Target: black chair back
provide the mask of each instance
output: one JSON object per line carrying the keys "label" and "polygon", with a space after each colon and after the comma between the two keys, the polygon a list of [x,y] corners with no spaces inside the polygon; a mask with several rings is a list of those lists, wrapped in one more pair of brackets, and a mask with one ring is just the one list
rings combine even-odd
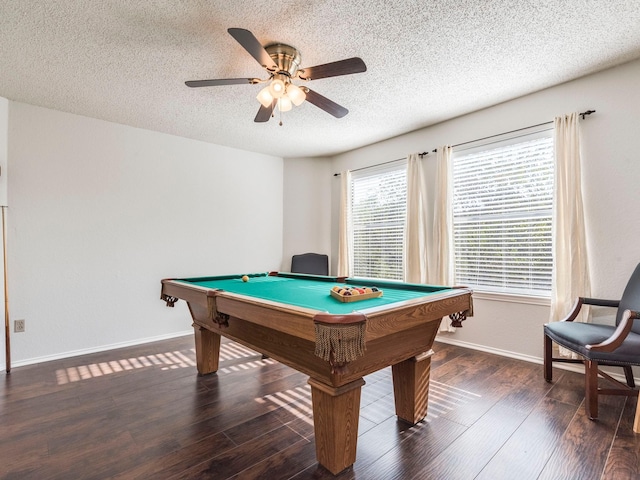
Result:
{"label": "black chair back", "polygon": [[[625,310],[640,311],[640,264],[638,264],[635,269],[629,280],[621,298],[618,309],[616,319],[616,326],[620,323]],[[635,320],[632,328],[632,332],[640,334],[640,321]]]}
{"label": "black chair back", "polygon": [[292,256],[291,272],[295,273],[299,273],[319,275],[328,275],[328,255],[313,253],[304,253],[306,254],[294,255]]}

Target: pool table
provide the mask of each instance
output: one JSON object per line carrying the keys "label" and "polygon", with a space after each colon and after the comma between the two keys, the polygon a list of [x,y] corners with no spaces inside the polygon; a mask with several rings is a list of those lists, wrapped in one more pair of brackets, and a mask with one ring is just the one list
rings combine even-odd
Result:
{"label": "pool table", "polygon": [[[449,315],[457,326],[472,312],[472,292],[468,289],[349,278],[272,272],[268,273],[161,280],[161,298],[171,307],[180,299],[187,301],[193,322],[198,373],[202,375],[216,372],[218,368],[221,336],[229,338],[308,375],[311,389],[317,460],[335,475],[355,462],[361,388],[364,383],[363,376],[392,365],[396,416],[412,425],[426,417],[427,409],[431,348],[442,318]],[[345,298],[329,293],[334,286],[345,287],[377,288],[383,293],[379,297],[347,302]]]}

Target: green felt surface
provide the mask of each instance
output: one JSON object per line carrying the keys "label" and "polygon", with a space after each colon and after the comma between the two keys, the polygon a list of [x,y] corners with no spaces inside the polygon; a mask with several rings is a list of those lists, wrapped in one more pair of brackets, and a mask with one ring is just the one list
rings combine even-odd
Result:
{"label": "green felt surface", "polygon": [[[298,274],[281,274],[277,276],[269,276],[265,274],[251,274],[248,282],[243,282],[240,275],[183,279],[179,281],[213,289],[218,289],[234,293],[286,304],[337,314],[346,314],[357,311],[430,295],[448,289],[447,287],[408,284],[382,281],[377,282],[368,280],[353,278],[348,279],[344,282],[336,282],[335,277],[320,277]],[[375,298],[353,302],[342,302],[332,297],[329,290],[336,285],[359,286],[376,286],[383,291],[383,296]]]}

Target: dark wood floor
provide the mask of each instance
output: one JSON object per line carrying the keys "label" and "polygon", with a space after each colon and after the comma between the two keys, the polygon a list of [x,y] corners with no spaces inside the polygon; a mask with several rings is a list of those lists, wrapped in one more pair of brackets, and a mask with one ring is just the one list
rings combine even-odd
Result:
{"label": "dark wood floor", "polygon": [[306,376],[231,342],[224,342],[221,369],[216,375],[197,377],[191,336],[156,343],[14,369],[10,375],[3,376],[0,388],[0,477],[4,479],[187,479],[191,478],[234,479],[464,479],[640,479],[640,436],[632,431],[636,399],[602,397],[600,422],[588,421],[583,412],[583,375],[555,369],[554,384],[544,382],[541,366],[443,344],[435,343],[428,419],[411,427],[395,419],[390,369],[366,377],[362,393],[357,462],[336,478],[316,464],[310,397]]}

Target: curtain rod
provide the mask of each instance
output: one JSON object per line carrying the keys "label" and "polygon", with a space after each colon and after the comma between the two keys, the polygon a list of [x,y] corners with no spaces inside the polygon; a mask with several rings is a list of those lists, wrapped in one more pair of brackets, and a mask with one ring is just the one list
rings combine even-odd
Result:
{"label": "curtain rod", "polygon": [[[452,148],[492,138],[533,128],[554,123],[554,120],[513,130],[481,138],[452,145]],[[352,172],[374,167],[381,166],[407,159],[404,156],[403,158],[392,160],[369,166],[351,170]],[[586,116],[590,115],[596,112],[595,110],[586,110],[586,111],[578,114],[584,120]],[[421,157],[429,154],[430,152],[427,151],[417,154]],[[430,153],[436,153],[438,149],[433,149]],[[340,176],[340,173],[336,173],[332,176]]]}

